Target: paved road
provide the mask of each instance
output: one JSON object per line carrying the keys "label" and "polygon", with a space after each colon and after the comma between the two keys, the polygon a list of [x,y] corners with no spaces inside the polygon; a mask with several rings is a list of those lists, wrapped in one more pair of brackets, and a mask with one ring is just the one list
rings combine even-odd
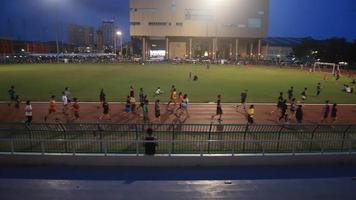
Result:
{"label": "paved road", "polygon": [[0,196],[2,200],[13,199],[13,200],[32,199],[36,200],[47,199],[164,199],[279,199],[283,200],[304,199],[333,199],[352,200],[356,199],[356,180],[351,180],[356,174],[356,166],[320,166],[252,167],[238,167],[230,168],[226,167],[202,168],[131,168],[97,167],[93,168],[85,167],[31,167],[1,166],[0,171]]}

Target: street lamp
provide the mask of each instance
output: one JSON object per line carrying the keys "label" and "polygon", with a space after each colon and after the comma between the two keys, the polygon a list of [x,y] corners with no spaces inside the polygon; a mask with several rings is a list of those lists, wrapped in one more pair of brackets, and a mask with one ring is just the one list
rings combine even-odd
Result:
{"label": "street lamp", "polygon": [[122,42],[122,35],[123,35],[121,31],[117,31],[116,34],[116,35],[120,37],[120,55],[122,56],[123,45]]}

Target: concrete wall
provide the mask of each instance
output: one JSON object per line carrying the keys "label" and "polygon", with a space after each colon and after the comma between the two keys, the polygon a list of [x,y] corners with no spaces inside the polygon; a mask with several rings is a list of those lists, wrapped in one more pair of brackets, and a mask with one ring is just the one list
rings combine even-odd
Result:
{"label": "concrete wall", "polygon": [[268,30],[269,0],[130,0],[130,15],[131,29],[130,27],[131,36],[135,37],[139,36],[156,37],[176,36],[183,37],[228,37],[251,38],[262,38],[266,37]]}

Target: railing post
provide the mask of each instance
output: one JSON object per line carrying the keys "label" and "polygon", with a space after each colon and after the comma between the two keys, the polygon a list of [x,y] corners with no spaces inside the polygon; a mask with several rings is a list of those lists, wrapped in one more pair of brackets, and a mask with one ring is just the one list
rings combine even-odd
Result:
{"label": "railing post", "polygon": [[282,125],[282,126],[278,132],[277,148],[277,152],[279,152],[280,143],[281,133],[284,127],[284,125]]}
{"label": "railing post", "polygon": [[319,127],[319,125],[318,125],[313,129],[312,133],[309,146],[309,152],[312,152],[313,143],[314,137],[316,131]]}
{"label": "railing post", "polygon": [[210,123],[209,131],[208,136],[208,154],[210,154],[210,146],[211,134],[213,123]]}
{"label": "railing post", "polygon": [[169,154],[174,153],[175,153],[174,148],[175,150],[175,143],[173,142],[175,139],[175,127],[173,123],[172,128],[172,134],[171,141],[172,139],[171,146],[171,151],[170,149],[171,153]]}
{"label": "railing post", "polygon": [[44,145],[43,141],[40,142],[41,150],[41,154],[44,155]]}
{"label": "railing post", "polygon": [[346,137],[347,132],[351,129],[352,125],[349,125],[347,129],[343,132],[343,136],[341,148],[341,153],[343,151],[344,147],[344,145]]}
{"label": "railing post", "polygon": [[12,138],[10,142],[11,148],[11,153],[13,156],[14,152],[14,142]]}
{"label": "railing post", "polygon": [[139,156],[139,139],[138,132],[138,128],[137,124],[135,124],[135,128],[136,140],[136,156]]}
{"label": "railing post", "polygon": [[249,127],[249,123],[246,124],[244,135],[243,138],[243,152],[245,152],[246,137]]}

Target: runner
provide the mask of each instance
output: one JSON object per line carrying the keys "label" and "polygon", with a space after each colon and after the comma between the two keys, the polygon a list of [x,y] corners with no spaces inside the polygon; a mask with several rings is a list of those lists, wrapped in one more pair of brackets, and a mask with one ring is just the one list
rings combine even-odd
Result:
{"label": "runner", "polygon": [[16,95],[15,100],[15,108],[19,109],[21,104],[22,100],[19,95]]}
{"label": "runner", "polygon": [[304,88],[303,92],[301,94],[302,99],[302,103],[304,103],[306,101],[307,97],[307,90],[309,89],[305,88]]}
{"label": "runner", "polygon": [[284,119],[286,123],[288,120],[288,116],[287,111],[288,109],[287,100],[283,100],[282,104],[281,102],[281,107],[280,112],[281,110],[281,116],[280,116],[279,120],[280,122],[283,118]]}
{"label": "runner", "polygon": [[250,124],[254,124],[254,121],[255,109],[254,105],[251,105],[248,110],[247,113],[247,117],[249,125]]}
{"label": "runner", "polygon": [[213,119],[217,116],[219,116],[218,121],[221,122],[222,120],[221,118],[223,114],[223,111],[221,105],[221,95],[218,95],[217,97],[217,101],[216,114],[214,115],[212,115],[212,119]]}
{"label": "runner", "polygon": [[129,97],[130,96],[131,97],[135,97],[134,90],[134,88],[131,84],[130,89]]}
{"label": "runner", "polygon": [[167,105],[167,109],[168,109],[170,104],[173,103],[174,103],[175,107],[176,105],[177,101],[176,103],[177,95],[176,88],[173,88],[171,92],[170,99],[170,100]]}
{"label": "runner", "polygon": [[16,99],[17,94],[16,96],[15,86],[11,86],[9,90],[8,89],[8,93],[10,98],[10,103],[8,104],[9,108],[12,104],[13,103],[17,100]]}
{"label": "runner", "polygon": [[74,115],[73,121],[79,120],[80,116],[79,114],[80,106],[78,102],[78,99],[77,98],[73,98],[74,104],[73,103],[72,107],[73,117]]}
{"label": "runner", "polygon": [[[240,95],[241,101],[241,105],[239,106],[243,106],[243,109],[246,110],[246,106],[247,94],[248,90],[247,89],[243,91],[242,91]],[[238,111],[239,105],[237,105],[236,107],[237,109],[237,113]]]}
{"label": "runner", "polygon": [[293,98],[290,105],[289,122],[290,121],[295,118],[295,116],[297,108],[296,100],[297,99]]}
{"label": "runner", "polygon": [[108,102],[104,101],[102,105],[103,109],[103,114],[100,118],[100,120],[111,120],[111,118],[110,113],[109,115],[110,110]]}
{"label": "runner", "polygon": [[69,104],[67,96],[66,97],[65,92],[62,92],[62,97],[63,107],[62,112],[64,115],[68,115],[67,110],[68,112],[68,104]]}
{"label": "runner", "polygon": [[106,103],[106,95],[103,88],[102,88],[99,95],[99,99],[101,106],[105,101]]}
{"label": "runner", "polygon": [[276,109],[271,111],[272,112],[269,114],[273,114],[273,113],[281,110],[282,109],[282,105],[284,100],[283,92],[280,92],[277,103]]}
{"label": "runner", "polygon": [[189,114],[188,107],[189,102],[188,95],[186,94],[184,94],[183,99],[181,106],[182,108],[180,109],[181,113],[180,114],[176,113],[175,115],[178,117],[181,117],[181,115],[186,114],[187,118],[191,117],[190,116]]}
{"label": "runner", "polygon": [[145,100],[145,101],[142,107],[143,114],[143,118],[144,122],[149,122],[149,116],[148,107],[149,103],[148,100]]}
{"label": "runner", "polygon": [[127,96],[125,107],[124,111],[125,113],[129,113],[133,111],[131,109],[130,96]]}
{"label": "runner", "polygon": [[56,104],[55,97],[56,96],[52,95],[50,100],[49,103],[49,110],[47,115],[45,116],[44,121],[46,122],[49,116],[54,115],[56,115]]}
{"label": "runner", "polygon": [[157,120],[158,118],[158,122],[162,121],[160,119],[161,114],[160,111],[160,101],[158,98],[155,102],[154,111],[155,109],[155,116]]}
{"label": "runner", "polygon": [[324,105],[322,110],[323,120],[322,118],[321,122],[327,122],[327,118],[328,118],[330,111],[330,107],[328,99],[325,103],[325,105]]}
{"label": "runner", "polygon": [[334,104],[333,105],[331,112],[332,123],[335,123],[337,119],[337,113],[338,109],[337,108],[337,104],[336,103]]}
{"label": "runner", "polygon": [[131,112],[136,113],[136,100],[133,96],[129,96],[129,100],[131,108]]}
{"label": "runner", "polygon": [[301,124],[303,120],[304,114],[304,113],[302,105],[299,105],[296,112],[296,119],[298,124]]}
{"label": "runner", "polygon": [[32,121],[32,116],[33,118],[32,113],[33,115],[32,110],[32,106],[29,100],[27,101],[26,102],[25,111],[25,115],[27,119],[25,122],[26,125],[30,125]]}
{"label": "runner", "polygon": [[155,92],[154,94],[154,98],[155,97],[159,96],[164,93],[163,90],[162,92],[160,87],[158,87]]}
{"label": "runner", "polygon": [[140,103],[144,103],[145,101],[145,96],[143,88],[140,88],[139,95],[139,99]]}
{"label": "runner", "polygon": [[290,102],[293,98],[294,94],[293,95],[294,91],[294,87],[292,86],[287,92],[288,94],[288,98]]}
{"label": "runner", "polygon": [[66,98],[67,96],[68,103],[71,103],[71,97],[70,99],[71,93],[69,89],[69,87],[66,87],[64,91]]}
{"label": "runner", "polygon": [[322,87],[321,89],[321,83],[318,83],[316,87],[316,96],[319,96],[321,92]]}

